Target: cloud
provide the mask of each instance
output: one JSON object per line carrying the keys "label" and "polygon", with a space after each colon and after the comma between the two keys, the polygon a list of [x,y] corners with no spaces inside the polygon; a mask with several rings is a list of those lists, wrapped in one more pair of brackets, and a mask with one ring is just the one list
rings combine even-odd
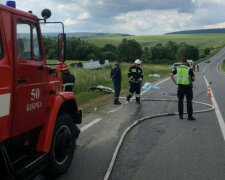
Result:
{"label": "cloud", "polygon": [[111,31],[115,31],[118,32],[122,31],[123,33],[140,34],[162,34],[166,32],[174,30],[179,29],[187,28],[188,26],[189,21],[191,21],[192,17],[192,15],[184,13],[180,14],[178,10],[143,10],[145,11],[128,12],[130,13],[120,14],[121,15],[115,17],[116,23],[111,26]]}
{"label": "cloud", "polygon": [[85,20],[90,18],[92,16],[88,13],[90,12],[84,12],[78,16],[77,19],[78,20]]}
{"label": "cloud", "polygon": [[[38,2],[35,0],[21,0],[17,2],[17,8],[25,11],[32,10],[34,14],[38,15],[40,17],[42,9],[46,8],[51,9],[52,15],[49,21],[61,21],[65,23],[65,28],[66,32],[88,31],[91,32],[119,32],[134,34],[162,34],[168,32],[180,30],[204,28],[209,27],[222,27],[224,22],[225,16],[224,10],[225,8],[225,0],[47,0],[39,0]],[[47,30],[56,31],[54,28],[47,28]]]}
{"label": "cloud", "polygon": [[208,29],[219,28],[225,28],[225,22],[222,23],[221,23],[210,25],[206,25],[205,24],[204,29]]}

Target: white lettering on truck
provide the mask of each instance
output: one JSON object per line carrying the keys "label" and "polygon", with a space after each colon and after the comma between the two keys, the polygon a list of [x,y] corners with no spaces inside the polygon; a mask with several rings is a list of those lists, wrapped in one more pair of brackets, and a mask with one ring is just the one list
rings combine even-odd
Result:
{"label": "white lettering on truck", "polygon": [[42,102],[35,102],[37,103],[33,103],[26,105],[26,109],[27,113],[29,111],[35,110],[41,108],[42,108]]}
{"label": "white lettering on truck", "polygon": [[[28,104],[26,105],[26,109],[27,113],[29,111],[35,110],[41,108],[42,108],[42,102],[36,102],[34,103]],[[39,100],[40,96],[40,89],[38,88],[34,89],[32,89],[31,92],[31,96],[30,100],[32,101],[37,100]]]}

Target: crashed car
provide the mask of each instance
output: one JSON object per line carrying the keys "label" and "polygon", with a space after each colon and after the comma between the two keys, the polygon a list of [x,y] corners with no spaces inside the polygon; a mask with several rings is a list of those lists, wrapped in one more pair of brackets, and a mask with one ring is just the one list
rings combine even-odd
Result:
{"label": "crashed car", "polygon": [[82,62],[74,63],[70,64],[71,67],[75,67],[87,69],[102,69],[106,67],[109,67],[109,60],[101,60],[93,61],[95,60],[91,60],[87,63],[80,63]]}

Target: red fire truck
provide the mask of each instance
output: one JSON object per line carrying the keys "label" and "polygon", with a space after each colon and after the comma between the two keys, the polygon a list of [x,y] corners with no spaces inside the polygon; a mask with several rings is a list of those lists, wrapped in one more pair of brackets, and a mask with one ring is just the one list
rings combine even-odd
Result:
{"label": "red fire truck", "polygon": [[42,14],[43,19],[40,19],[31,12],[24,12],[16,9],[14,1],[9,1],[7,6],[0,4],[0,179],[19,179],[23,180],[28,179],[32,179],[37,175],[41,173],[48,177],[53,178],[66,172],[72,161],[75,148],[75,143],[80,131],[76,125],[81,123],[82,119],[82,111],[78,107],[75,95],[71,92],[67,91],[63,87],[63,72],[66,68],[65,59],[66,38],[64,33],[60,34],[58,40],[59,62],[56,66],[47,65],[43,45],[40,23],[47,23],[46,19],[52,14],[49,10],[44,10]]}

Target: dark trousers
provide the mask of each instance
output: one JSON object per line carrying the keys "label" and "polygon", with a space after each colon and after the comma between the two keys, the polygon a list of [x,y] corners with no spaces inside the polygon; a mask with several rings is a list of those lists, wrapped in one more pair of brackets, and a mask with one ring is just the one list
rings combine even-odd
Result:
{"label": "dark trousers", "polygon": [[117,102],[118,102],[120,94],[121,88],[121,81],[117,80],[115,80],[113,81],[114,85],[114,101]]}
{"label": "dark trousers", "polygon": [[140,82],[138,83],[130,82],[130,86],[128,98],[131,98],[135,91],[136,97],[136,101],[140,101],[140,95],[141,87]]}
{"label": "dark trousers", "polygon": [[184,97],[186,94],[187,106],[187,110],[188,116],[192,116],[193,112],[192,102],[193,96],[192,86],[184,85],[178,85],[178,89],[177,93],[178,99],[178,105],[179,115],[183,115],[183,103]]}

